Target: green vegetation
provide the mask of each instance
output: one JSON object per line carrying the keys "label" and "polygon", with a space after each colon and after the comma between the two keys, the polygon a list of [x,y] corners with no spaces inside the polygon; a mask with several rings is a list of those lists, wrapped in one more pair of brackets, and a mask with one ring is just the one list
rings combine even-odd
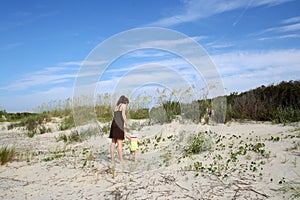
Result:
{"label": "green vegetation", "polygon": [[[51,130],[46,128],[43,124],[50,121],[50,119],[49,115],[43,113],[41,114],[32,114],[16,115],[21,117],[19,122],[17,122],[11,123],[8,127],[8,129],[12,129],[18,127],[25,127],[28,131],[28,135],[29,137],[33,137],[37,132],[41,134],[48,132],[52,131]],[[16,118],[13,114],[12,116],[14,116],[13,120],[17,119]]]}
{"label": "green vegetation", "polygon": [[8,162],[12,161],[14,159],[16,152],[15,153],[15,148],[13,147],[10,148],[6,146],[4,148],[3,146],[0,150],[0,162],[1,162],[0,164],[3,165],[7,163]]}
{"label": "green vegetation", "polygon": [[62,141],[66,142],[64,143],[81,142],[99,133],[97,129],[90,128],[86,130],[83,130],[80,132],[76,130],[72,130],[70,134],[60,134],[58,138],[56,138],[56,140],[57,142]]}
{"label": "green vegetation", "polygon": [[[270,152],[265,149],[265,144],[258,139],[254,142],[249,142],[241,140],[239,143],[233,141],[238,139],[241,137],[233,135],[230,138],[222,137],[217,138],[214,148],[212,149],[212,153],[206,155],[202,158],[201,162],[196,161],[192,164],[185,167],[185,170],[190,171],[196,171],[195,176],[198,176],[200,172],[213,174],[222,178],[226,178],[235,173],[242,175],[243,174],[250,174],[253,178],[257,177],[262,178],[263,174],[263,167],[267,162],[270,157]],[[229,145],[225,146],[222,141],[227,140],[232,141]],[[220,155],[218,152],[223,151],[225,154]],[[207,145],[209,144],[207,141],[202,143]]]}
{"label": "green vegetation", "polygon": [[210,138],[208,137],[206,133],[201,132],[197,134],[193,134],[188,137],[187,146],[185,150],[188,154],[198,154],[205,151],[211,150],[212,146],[212,142]]}
{"label": "green vegetation", "polygon": [[[206,99],[206,95],[203,93],[203,99],[186,104],[182,104],[174,99],[176,95],[176,91],[172,91],[169,98],[165,90],[157,90],[158,95],[158,99],[151,99],[150,95],[140,96],[133,100],[130,105],[128,113],[132,119],[138,119],[153,118],[155,122],[160,123],[170,122],[178,115],[183,115],[184,119],[189,119],[195,122],[199,122],[202,118],[207,124],[212,111],[214,111],[213,120],[219,122],[227,121],[233,119],[245,119],[261,121],[272,121],[276,123],[282,123],[300,121],[300,81],[291,81],[289,82],[282,82],[278,85],[262,86],[256,89],[241,93],[242,94],[234,93],[226,96],[227,102],[227,108],[221,103],[214,103],[218,106],[212,107],[212,102],[218,101],[218,98],[212,99]],[[48,104],[44,104],[35,109],[43,114],[23,113],[6,113],[5,109],[0,112],[1,115],[5,116],[7,121],[21,121],[20,126],[26,124],[28,130],[33,130],[40,123],[40,119],[44,118],[48,119],[55,116],[66,117],[60,129],[64,130],[74,126],[71,111],[71,98],[64,101],[53,101]],[[109,122],[112,118],[111,100],[115,98],[108,94],[98,95],[96,99],[95,111],[98,120],[102,122]],[[153,101],[157,103],[160,102],[161,106],[153,107],[150,111],[146,106]],[[225,115],[224,111],[226,111],[226,118],[222,119]],[[189,93],[190,89],[184,92]],[[182,114],[182,110],[187,111]],[[18,127],[18,124],[13,125]],[[142,100],[146,102],[141,103]]]}
{"label": "green vegetation", "polygon": [[275,123],[280,123],[295,122],[300,120],[300,81],[292,81],[288,82],[282,82],[278,85],[262,86],[253,90],[239,94],[233,93],[227,97],[228,108],[227,111],[226,120],[237,119],[247,119],[259,121],[272,121]]}
{"label": "green vegetation", "polygon": [[[150,95],[139,95],[135,98],[131,99],[128,109],[128,114],[131,119],[143,119],[150,118],[153,123],[168,123],[177,118],[177,116],[181,116],[183,120],[189,120],[196,123],[203,122],[208,124],[210,120],[220,123],[234,119],[239,120],[271,121],[275,123],[286,123],[300,121],[300,81],[290,81],[288,82],[282,82],[278,85],[262,86],[253,90],[241,93],[233,93],[225,97],[219,97],[212,99],[207,99],[207,91],[201,89],[202,95],[201,100],[195,100],[189,103],[182,103],[177,100],[177,95],[189,97],[192,91],[192,87],[183,92],[177,91],[173,91],[169,92],[165,89],[156,91],[157,95],[153,97]],[[64,101],[52,101],[47,104],[43,104],[37,108],[35,113],[8,113],[4,110],[0,111],[1,121],[15,122],[9,125],[8,129],[19,127],[25,127],[28,132],[28,136],[32,137],[37,133],[41,134],[52,131],[44,127],[44,123],[48,122],[54,117],[64,118],[60,126],[60,130],[64,130],[69,129],[75,126],[72,110],[72,100],[69,98]],[[95,100],[96,103],[93,109],[96,117],[100,122],[107,122],[111,121],[113,116],[112,103],[115,98],[109,94],[99,94]],[[82,112],[91,111],[82,103],[88,98],[84,98],[80,100],[79,106],[82,106]],[[149,111],[149,105],[158,105],[153,107]]]}
{"label": "green vegetation", "polygon": [[65,130],[75,127],[75,123],[73,117],[73,115],[69,115],[71,116],[66,116],[61,123],[60,127],[58,128],[61,130]]}

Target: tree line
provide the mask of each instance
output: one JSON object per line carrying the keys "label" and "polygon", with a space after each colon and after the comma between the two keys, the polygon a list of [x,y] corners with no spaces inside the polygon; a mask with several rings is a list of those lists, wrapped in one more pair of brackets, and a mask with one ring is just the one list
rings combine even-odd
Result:
{"label": "tree line", "polygon": [[[182,103],[171,98],[163,91],[161,96],[166,97],[165,99],[159,98],[160,103],[158,107],[147,108],[146,103],[134,104],[128,110],[128,114],[131,119],[139,119],[152,118],[157,122],[162,123],[169,122],[178,116],[191,120],[197,123],[201,121],[207,123],[211,120],[218,122],[226,122],[232,120],[243,120],[266,121],[271,121],[275,123],[283,123],[300,121],[300,81],[283,81],[275,86],[274,84],[267,86],[263,85],[255,89],[240,93],[235,92],[225,96],[212,99],[208,99],[204,98],[199,100],[192,101],[191,103]],[[57,101],[57,106],[54,100],[48,104],[42,104],[35,113],[8,113],[4,110],[0,110],[0,121],[13,121],[28,117],[31,115],[37,115],[37,113],[50,116],[67,117],[72,117],[72,102],[70,98],[63,101]],[[113,116],[111,101],[113,97],[109,94],[104,94],[97,97],[94,108],[98,121],[110,121]],[[146,98],[148,102],[151,97],[144,96],[134,99],[131,102],[138,102],[142,101]],[[215,107],[213,103],[219,100],[217,99],[226,99]]]}

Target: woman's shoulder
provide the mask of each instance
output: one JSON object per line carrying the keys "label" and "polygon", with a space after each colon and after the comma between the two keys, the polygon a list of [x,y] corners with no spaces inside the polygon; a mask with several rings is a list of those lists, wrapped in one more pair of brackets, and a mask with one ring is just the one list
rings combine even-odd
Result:
{"label": "woman's shoulder", "polygon": [[126,109],[126,104],[120,103],[122,104],[118,104],[120,105],[115,106],[114,111],[120,111],[124,109],[125,107]]}
{"label": "woman's shoulder", "polygon": [[121,110],[122,109],[126,108],[126,104],[123,104],[123,102],[120,106]]}

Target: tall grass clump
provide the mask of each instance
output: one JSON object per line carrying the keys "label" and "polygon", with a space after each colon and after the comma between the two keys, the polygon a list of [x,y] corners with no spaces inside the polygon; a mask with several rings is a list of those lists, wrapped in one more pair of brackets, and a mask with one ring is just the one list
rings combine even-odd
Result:
{"label": "tall grass clump", "polygon": [[74,120],[73,115],[69,115],[71,116],[66,116],[61,123],[59,127],[60,130],[65,130],[75,127],[75,123]]}
{"label": "tall grass clump", "polygon": [[7,163],[8,162],[12,161],[14,158],[16,153],[15,152],[15,148],[13,147],[10,148],[6,146],[4,148],[3,146],[0,150],[0,159],[1,165],[3,165]]}

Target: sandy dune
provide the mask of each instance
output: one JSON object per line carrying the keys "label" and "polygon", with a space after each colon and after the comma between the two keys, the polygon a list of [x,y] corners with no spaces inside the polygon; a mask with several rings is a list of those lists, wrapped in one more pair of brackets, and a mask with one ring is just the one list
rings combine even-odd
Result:
{"label": "sandy dune", "polygon": [[[282,192],[296,180],[299,188],[300,176],[300,132],[299,123],[285,126],[268,123],[250,122],[239,123],[233,122],[224,125],[205,125],[189,123],[173,122],[169,124],[148,126],[146,121],[131,121],[132,126],[139,130],[140,137],[145,143],[140,149],[138,164],[129,160],[128,140],[124,145],[124,153],[126,164],[122,165],[117,162],[116,167],[110,164],[109,146],[110,142],[107,134],[99,134],[81,142],[66,143],[62,141],[57,142],[56,138],[61,134],[70,134],[71,131],[58,131],[57,124],[53,123],[49,125],[53,131],[52,133],[38,134],[31,138],[27,137],[27,132],[19,129],[7,130],[7,123],[2,123],[0,129],[0,136],[1,146],[14,146],[19,154],[15,160],[0,167],[0,199],[286,199],[293,198],[293,191]],[[205,136],[211,141],[211,150],[192,155],[186,155],[185,150],[188,145],[189,136],[200,132],[206,132]]]}

